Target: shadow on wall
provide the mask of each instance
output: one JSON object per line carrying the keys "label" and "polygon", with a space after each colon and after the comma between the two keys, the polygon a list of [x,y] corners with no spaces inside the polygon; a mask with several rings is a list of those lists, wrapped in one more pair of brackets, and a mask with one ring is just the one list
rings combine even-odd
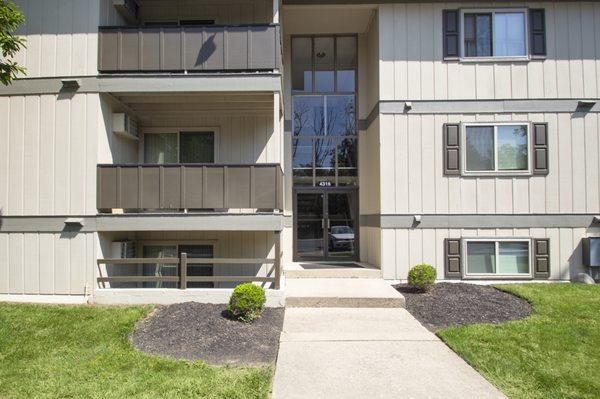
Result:
{"label": "shadow on wall", "polygon": [[0,207],[0,230],[2,226],[2,210]]}
{"label": "shadow on wall", "polygon": [[196,60],[196,66],[199,66],[206,62],[213,55],[216,50],[216,46],[214,42],[215,35],[211,35],[202,46],[199,52],[198,56]]}

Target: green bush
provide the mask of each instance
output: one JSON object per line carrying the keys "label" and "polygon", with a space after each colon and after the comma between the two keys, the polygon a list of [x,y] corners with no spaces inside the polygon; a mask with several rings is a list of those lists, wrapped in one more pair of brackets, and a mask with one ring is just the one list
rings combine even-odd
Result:
{"label": "green bush", "polygon": [[417,289],[423,292],[429,291],[433,286],[435,282],[437,273],[436,274],[436,270],[433,266],[426,264],[419,264],[410,269],[408,276],[408,285]]}
{"label": "green bush", "polygon": [[265,290],[260,286],[250,283],[246,283],[237,286],[231,295],[228,307],[228,311],[232,317],[244,322],[248,323],[259,317],[263,310],[266,299]]}

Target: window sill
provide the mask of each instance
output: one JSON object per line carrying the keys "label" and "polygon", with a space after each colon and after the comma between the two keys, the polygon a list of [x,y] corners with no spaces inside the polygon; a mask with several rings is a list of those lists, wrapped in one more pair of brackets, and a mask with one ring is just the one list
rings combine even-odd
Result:
{"label": "window sill", "polygon": [[462,278],[464,280],[532,280],[535,278],[531,274],[523,275],[508,275],[486,274],[480,275],[463,275]]}
{"label": "window sill", "polygon": [[527,56],[516,56],[512,57],[462,57],[458,59],[462,63],[504,63],[521,62],[525,63],[531,61],[531,57]]}
{"label": "window sill", "polygon": [[529,178],[535,176],[529,171],[521,173],[517,172],[513,173],[500,173],[498,172],[482,173],[464,172],[458,176],[465,178]]}

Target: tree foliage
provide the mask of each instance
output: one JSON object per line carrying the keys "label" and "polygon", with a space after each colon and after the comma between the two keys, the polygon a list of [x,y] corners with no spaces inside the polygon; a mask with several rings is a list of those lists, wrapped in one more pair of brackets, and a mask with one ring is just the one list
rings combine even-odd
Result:
{"label": "tree foliage", "polygon": [[1,54],[0,61],[0,83],[7,85],[20,74],[25,74],[25,69],[11,59],[17,54],[19,50],[25,47],[25,40],[14,33],[24,21],[24,16],[12,0],[0,0],[0,50]]}

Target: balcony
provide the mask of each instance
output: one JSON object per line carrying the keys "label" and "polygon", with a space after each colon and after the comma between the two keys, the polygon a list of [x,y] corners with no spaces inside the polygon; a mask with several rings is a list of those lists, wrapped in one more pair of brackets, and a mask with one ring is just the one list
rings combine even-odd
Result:
{"label": "balcony", "polygon": [[281,53],[280,26],[276,23],[262,25],[233,25],[141,27],[137,26],[99,27],[99,72],[106,73],[182,72],[267,71],[281,69]]}
{"label": "balcony", "polygon": [[109,211],[113,209],[122,209],[135,212],[150,210],[160,211],[190,209],[240,209],[281,210],[283,206],[282,190],[283,174],[280,164],[225,165],[211,164],[171,164],[165,165],[130,164],[126,165],[97,165],[97,208],[101,211]]}

